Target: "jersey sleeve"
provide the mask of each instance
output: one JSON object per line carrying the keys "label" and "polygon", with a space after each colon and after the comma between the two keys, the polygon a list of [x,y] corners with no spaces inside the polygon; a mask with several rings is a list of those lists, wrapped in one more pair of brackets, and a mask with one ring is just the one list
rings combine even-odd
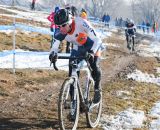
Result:
{"label": "jersey sleeve", "polygon": [[53,43],[54,42],[52,45],[52,48],[50,49],[50,53],[54,51],[56,53],[58,53],[59,49],[60,41],[55,39],[54,39]]}
{"label": "jersey sleeve", "polygon": [[91,49],[94,53],[96,53],[102,43],[102,42],[98,34],[95,30],[91,25],[89,22],[89,21],[86,20],[81,18],[82,22],[81,21],[81,25],[83,29],[91,40],[93,40],[94,43]]}
{"label": "jersey sleeve", "polygon": [[67,35],[68,34],[63,34],[61,33],[59,28],[58,27],[55,31],[54,36],[55,39],[61,41],[63,41]]}

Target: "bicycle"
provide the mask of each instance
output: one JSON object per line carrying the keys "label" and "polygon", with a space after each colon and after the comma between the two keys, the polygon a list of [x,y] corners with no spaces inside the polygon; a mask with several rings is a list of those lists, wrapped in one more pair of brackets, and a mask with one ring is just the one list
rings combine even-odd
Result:
{"label": "bicycle", "polygon": [[135,35],[127,33],[128,38],[127,47],[130,51],[131,49],[131,52],[134,52],[135,50],[135,42],[134,44],[135,39]]}
{"label": "bicycle", "polygon": [[[62,56],[58,56],[58,59],[72,59],[76,61],[81,59],[82,61],[78,63],[77,62],[73,62],[72,65],[72,73],[71,77],[68,77],[63,83],[59,94],[58,113],[59,122],[60,128],[62,130],[76,130],[78,124],[79,112],[81,109],[81,112],[85,112],[88,126],[92,128],[96,127],[98,125],[100,118],[102,107],[102,91],[101,94],[101,99],[99,103],[95,104],[92,101],[94,94],[94,81],[91,75],[91,71],[92,71],[88,61],[86,58],[87,57],[72,57],[66,56],[68,57]],[[77,71],[80,71],[82,68],[82,63],[84,63],[84,59],[86,61],[88,69],[87,68],[87,72],[86,83],[84,93],[83,93],[79,82],[79,78],[77,74]],[[75,117],[73,120],[69,115],[73,112],[72,105],[73,101],[76,105],[75,110]],[[53,63],[55,70],[59,70],[58,69],[55,63]],[[72,86],[74,91],[71,97],[71,87]]]}

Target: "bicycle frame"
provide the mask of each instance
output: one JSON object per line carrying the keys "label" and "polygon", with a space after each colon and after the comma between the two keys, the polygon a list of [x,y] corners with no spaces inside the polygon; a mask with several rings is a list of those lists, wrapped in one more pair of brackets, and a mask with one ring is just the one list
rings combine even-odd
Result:
{"label": "bicycle frame", "polygon": [[[75,79],[74,80],[74,91],[78,91],[76,90],[78,89],[80,100],[80,102],[83,107],[84,108],[86,109],[84,110],[88,109],[87,103],[86,101],[88,97],[89,91],[89,84],[91,80],[94,84],[94,81],[91,75],[91,70],[92,70],[90,66],[88,61],[87,60],[83,60],[85,59],[85,57],[77,57],[79,58],[73,57],[69,57],[59,56],[58,59],[82,59],[84,59],[78,63],[79,64],[71,63],[73,64],[72,67],[73,65],[72,69],[71,78]],[[85,89],[84,93],[83,93],[79,83],[79,81],[77,73],[79,71],[83,68],[84,64],[84,61],[86,61],[87,65],[87,71],[86,69],[87,74],[86,78]],[[69,91],[70,89],[69,86],[67,92],[65,100],[66,99],[67,99],[69,95]],[[58,68],[57,68],[55,63],[53,63],[53,68],[54,66],[55,70],[58,70]],[[74,92],[74,100],[76,100],[76,95]]]}
{"label": "bicycle frame", "polygon": [[[87,103],[86,101],[88,97],[89,91],[89,83],[92,79],[93,82],[93,79],[91,75],[91,71],[89,67],[89,63],[86,62],[88,67],[86,70],[87,73],[86,80],[84,93],[83,93],[79,83],[77,72],[78,71],[79,71],[83,68],[84,62],[84,60],[77,64],[77,66],[79,67],[75,68],[73,66],[72,73],[71,77],[73,77],[75,81],[74,83],[75,83],[76,88],[73,89],[79,88],[78,89],[79,95],[81,104],[85,110],[89,108],[88,107],[86,103]],[[75,98],[76,94],[75,96],[74,94],[74,100]],[[75,89],[74,91],[76,91]]]}

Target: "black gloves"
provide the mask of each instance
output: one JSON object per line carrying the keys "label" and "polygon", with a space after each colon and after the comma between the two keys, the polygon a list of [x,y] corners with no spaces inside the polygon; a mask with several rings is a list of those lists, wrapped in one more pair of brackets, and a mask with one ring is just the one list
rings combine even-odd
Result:
{"label": "black gloves", "polygon": [[52,63],[56,62],[58,57],[57,54],[58,53],[56,53],[53,51],[52,51],[49,56],[49,59],[51,62]]}
{"label": "black gloves", "polygon": [[87,60],[91,63],[95,62],[94,61],[94,52],[93,51],[89,51],[87,54]]}

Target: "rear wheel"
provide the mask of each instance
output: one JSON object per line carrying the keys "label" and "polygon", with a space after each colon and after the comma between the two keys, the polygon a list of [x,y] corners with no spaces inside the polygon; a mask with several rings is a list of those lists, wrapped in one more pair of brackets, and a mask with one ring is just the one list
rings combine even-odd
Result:
{"label": "rear wheel", "polygon": [[135,45],[134,40],[134,36],[132,36],[131,39],[132,39],[131,44],[132,44],[131,47],[133,53],[135,50]]}
{"label": "rear wheel", "polygon": [[[72,100],[70,92],[71,84],[73,87],[75,80],[73,78],[69,78],[65,80],[60,91],[59,98],[58,108],[58,112],[60,128],[62,130],[76,130],[78,122],[79,114],[79,96],[78,89],[74,89],[74,94],[75,98],[74,103],[75,108],[74,111],[75,112],[74,115],[70,113],[73,113],[73,109],[72,111],[73,105],[72,106],[73,102],[73,98]],[[74,120],[73,118],[74,116]]]}
{"label": "rear wheel", "polygon": [[89,127],[93,128],[97,126],[99,122],[101,114],[102,108],[102,91],[101,94],[101,98],[99,103],[98,104],[94,104],[92,103],[94,95],[94,89],[93,82],[92,82],[88,85],[90,85],[89,88],[89,92],[87,101],[88,101],[89,106],[89,110],[90,111],[86,112],[86,116],[87,122]]}

